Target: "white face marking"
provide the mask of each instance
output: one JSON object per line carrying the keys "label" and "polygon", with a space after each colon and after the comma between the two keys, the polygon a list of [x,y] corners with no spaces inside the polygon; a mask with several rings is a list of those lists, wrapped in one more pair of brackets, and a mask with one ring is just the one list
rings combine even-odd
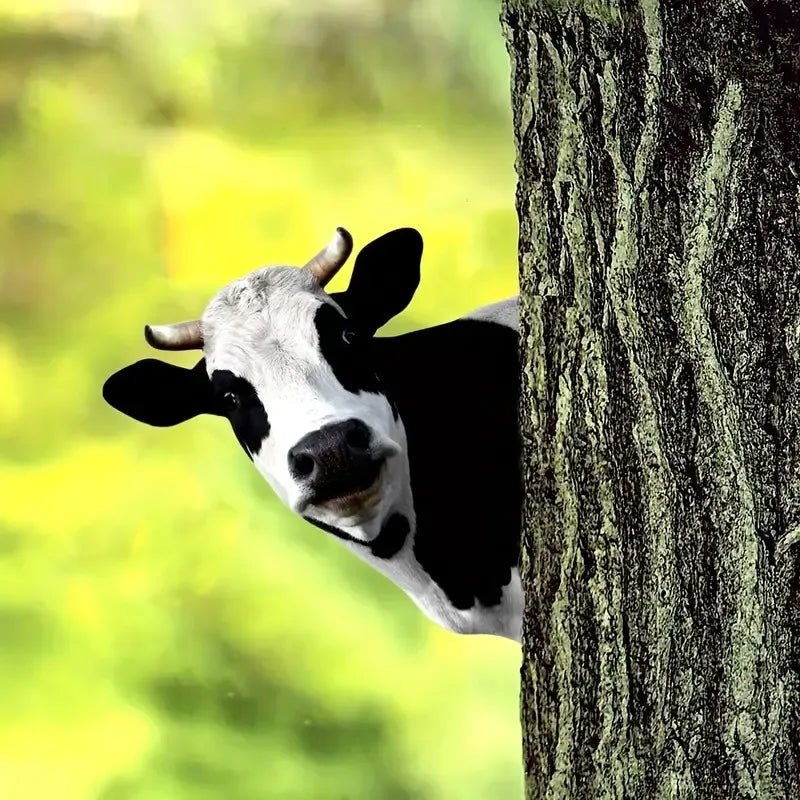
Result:
{"label": "white face marking", "polygon": [[[325,302],[340,310],[307,271],[290,267],[271,267],[258,270],[226,286],[211,300],[203,316],[204,350],[209,378],[223,370],[250,383],[266,412],[270,432],[250,452],[253,462],[284,503],[296,512],[335,526],[363,542],[377,537],[382,523],[404,494],[408,479],[405,433],[400,419],[396,420],[386,396],[365,391],[351,392],[343,387],[322,352],[314,316]],[[379,479],[379,491],[350,509],[344,504],[309,505],[307,487],[290,472],[289,451],[304,437],[325,426],[353,419],[366,423],[371,432],[370,457],[386,459]]]}

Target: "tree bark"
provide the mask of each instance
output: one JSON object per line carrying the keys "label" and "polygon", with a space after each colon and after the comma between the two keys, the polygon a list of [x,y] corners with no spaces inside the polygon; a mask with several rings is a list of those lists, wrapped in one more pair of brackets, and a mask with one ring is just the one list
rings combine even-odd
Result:
{"label": "tree bark", "polygon": [[528,798],[800,798],[800,48],[800,4],[789,0],[505,0],[501,15],[511,57],[520,231],[522,427],[527,494],[523,520],[523,578],[526,590],[522,679],[525,772]]}

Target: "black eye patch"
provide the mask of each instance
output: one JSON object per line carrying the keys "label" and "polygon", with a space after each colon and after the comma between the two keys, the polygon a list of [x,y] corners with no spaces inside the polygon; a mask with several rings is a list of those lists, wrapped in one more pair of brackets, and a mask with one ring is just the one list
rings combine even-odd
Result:
{"label": "black eye patch", "polygon": [[332,369],[337,380],[346,390],[355,393],[362,391],[374,393],[382,393],[371,361],[370,346],[371,334],[353,328],[348,321],[335,307],[328,303],[324,303],[317,309],[314,320],[322,356]]}
{"label": "black eye patch", "polygon": [[249,381],[227,370],[216,370],[210,375],[217,413],[227,417],[239,442],[251,460],[260,450],[264,440],[269,435],[270,426],[266,411],[253,386]]}

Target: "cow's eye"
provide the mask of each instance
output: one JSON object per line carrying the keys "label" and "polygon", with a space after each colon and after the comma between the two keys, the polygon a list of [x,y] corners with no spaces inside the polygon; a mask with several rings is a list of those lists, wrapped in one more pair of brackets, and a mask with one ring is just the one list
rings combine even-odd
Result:
{"label": "cow's eye", "polygon": [[225,413],[230,414],[239,408],[240,404],[240,399],[239,395],[231,391],[229,391],[222,395],[222,403]]}
{"label": "cow's eye", "polygon": [[351,345],[355,342],[357,338],[357,334],[351,329],[345,328],[342,333],[342,339],[345,344]]}

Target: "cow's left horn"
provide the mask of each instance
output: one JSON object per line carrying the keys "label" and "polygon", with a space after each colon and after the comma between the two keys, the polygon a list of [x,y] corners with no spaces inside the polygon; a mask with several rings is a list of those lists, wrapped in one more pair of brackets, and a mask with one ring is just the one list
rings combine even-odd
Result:
{"label": "cow's left horn", "polygon": [[352,238],[348,231],[338,226],[333,237],[328,245],[316,255],[305,265],[305,269],[309,270],[322,287],[326,285],[346,261],[352,250],[353,246]]}
{"label": "cow's left horn", "polygon": [[203,345],[202,329],[200,319],[168,325],[145,325],[145,338],[152,347],[163,350],[179,350],[202,349]]}

